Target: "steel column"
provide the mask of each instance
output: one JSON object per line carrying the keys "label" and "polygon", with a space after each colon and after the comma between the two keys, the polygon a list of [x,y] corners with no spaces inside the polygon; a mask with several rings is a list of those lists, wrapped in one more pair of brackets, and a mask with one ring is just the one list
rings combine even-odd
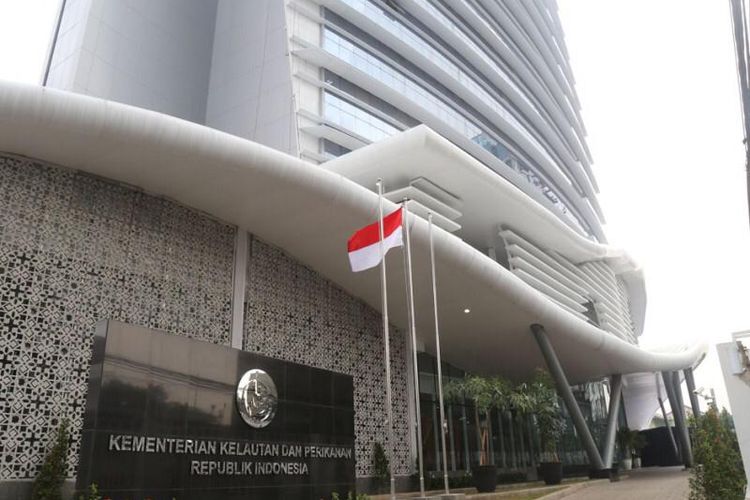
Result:
{"label": "steel column", "polygon": [[615,437],[617,428],[622,390],[622,375],[616,374],[611,377],[611,383],[609,411],[607,425],[605,436],[605,445],[603,454],[604,468],[612,468],[615,444]]}
{"label": "steel column", "polygon": [[689,428],[682,393],[679,372],[677,371],[672,373],[672,379],[674,386],[674,391],[679,409],[680,417],[682,421],[682,427],[681,431],[683,435],[683,439],[686,447],[686,453],[682,456],[690,463],[686,463],[686,467],[690,467],[693,465],[692,446],[690,439]]}
{"label": "steel column", "polygon": [[670,404],[677,431],[677,436],[680,443],[682,461],[686,467],[692,467],[693,463],[689,436],[684,416],[684,408],[682,405],[680,392],[679,375],[675,372],[662,372],[662,375]]}
{"label": "steel column", "polygon": [[688,368],[684,370],[685,379],[687,386],[689,394],[691,404],[691,408],[695,417],[699,417],[701,414],[698,398],[696,391],[694,377],[693,373],[692,368]]}
{"label": "steel column", "polygon": [[557,388],[558,393],[562,398],[571,417],[574,425],[579,435],[590,462],[591,467],[596,470],[603,470],[605,467],[597,447],[568,383],[567,379],[551,344],[542,325],[533,324],[530,328],[539,346],[548,368]]}
{"label": "steel column", "polygon": [[678,461],[682,461],[681,457],[680,452],[676,443],[672,429],[668,422],[667,413],[664,406],[663,400],[659,395],[658,400],[662,413],[665,424],[666,429],[668,433],[673,450]]}

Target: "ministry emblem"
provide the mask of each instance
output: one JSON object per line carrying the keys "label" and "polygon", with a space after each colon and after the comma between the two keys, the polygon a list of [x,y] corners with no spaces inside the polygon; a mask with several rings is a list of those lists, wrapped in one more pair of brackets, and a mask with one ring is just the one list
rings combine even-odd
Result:
{"label": "ministry emblem", "polygon": [[236,389],[236,399],[239,412],[245,422],[253,428],[263,428],[270,424],[275,415],[277,409],[278,397],[277,389],[273,380],[265,371],[258,369],[248,370],[241,378]]}

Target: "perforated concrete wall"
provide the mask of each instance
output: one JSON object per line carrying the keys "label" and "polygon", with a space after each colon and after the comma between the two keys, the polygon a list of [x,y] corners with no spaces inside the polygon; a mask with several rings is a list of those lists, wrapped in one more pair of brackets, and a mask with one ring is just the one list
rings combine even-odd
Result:
{"label": "perforated concrete wall", "polygon": [[62,417],[70,418],[74,438],[69,452],[69,474],[75,473],[78,456],[78,436],[84,408],[93,325],[100,319],[109,318],[222,344],[228,344],[235,228],[173,203],[100,179],[26,159],[0,156],[0,480],[34,478]]}
{"label": "perforated concrete wall", "polygon": [[[69,457],[69,475],[75,475],[78,457],[78,436],[84,408],[93,325],[100,319],[108,318],[221,344],[230,345],[235,228],[173,202],[125,186],[41,162],[0,154],[0,481],[34,478],[62,417],[70,419],[73,436]],[[353,375],[355,387],[355,420],[357,475],[371,475],[374,442],[386,443],[383,349],[380,314],[274,247],[254,238],[250,244],[245,309],[245,349],[265,355]],[[392,328],[391,339],[397,474],[409,473],[409,435],[407,425],[406,347],[403,333]]]}
{"label": "perforated concrete wall", "polygon": [[[374,475],[372,455],[375,442],[387,445],[382,326],[381,315],[359,300],[352,297],[315,272],[301,265],[279,250],[254,238],[250,246],[247,281],[244,349],[282,359],[348,374],[354,376],[355,418],[355,450],[358,477]],[[394,438],[396,456],[394,472],[399,475],[410,473],[407,391],[406,346],[403,333],[391,327],[390,332],[392,386],[395,429]]]}

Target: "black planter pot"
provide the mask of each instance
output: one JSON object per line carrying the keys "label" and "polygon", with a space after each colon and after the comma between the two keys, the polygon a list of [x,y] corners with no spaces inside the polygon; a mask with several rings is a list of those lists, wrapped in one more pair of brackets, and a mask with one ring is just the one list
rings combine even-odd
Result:
{"label": "black planter pot", "polygon": [[546,462],[544,463],[540,463],[539,468],[539,472],[546,485],[556,485],[561,483],[563,476],[563,468],[561,462]]}
{"label": "black planter pot", "polygon": [[482,465],[480,466],[475,466],[472,470],[472,474],[474,485],[479,493],[494,492],[497,485],[497,465]]}

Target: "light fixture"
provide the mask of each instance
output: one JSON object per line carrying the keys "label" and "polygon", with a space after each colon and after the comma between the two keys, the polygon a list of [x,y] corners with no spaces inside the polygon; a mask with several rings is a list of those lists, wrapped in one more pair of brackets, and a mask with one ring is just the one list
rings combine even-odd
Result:
{"label": "light fixture", "polygon": [[462,311],[466,314],[470,313],[470,309],[468,308],[466,308]]}

